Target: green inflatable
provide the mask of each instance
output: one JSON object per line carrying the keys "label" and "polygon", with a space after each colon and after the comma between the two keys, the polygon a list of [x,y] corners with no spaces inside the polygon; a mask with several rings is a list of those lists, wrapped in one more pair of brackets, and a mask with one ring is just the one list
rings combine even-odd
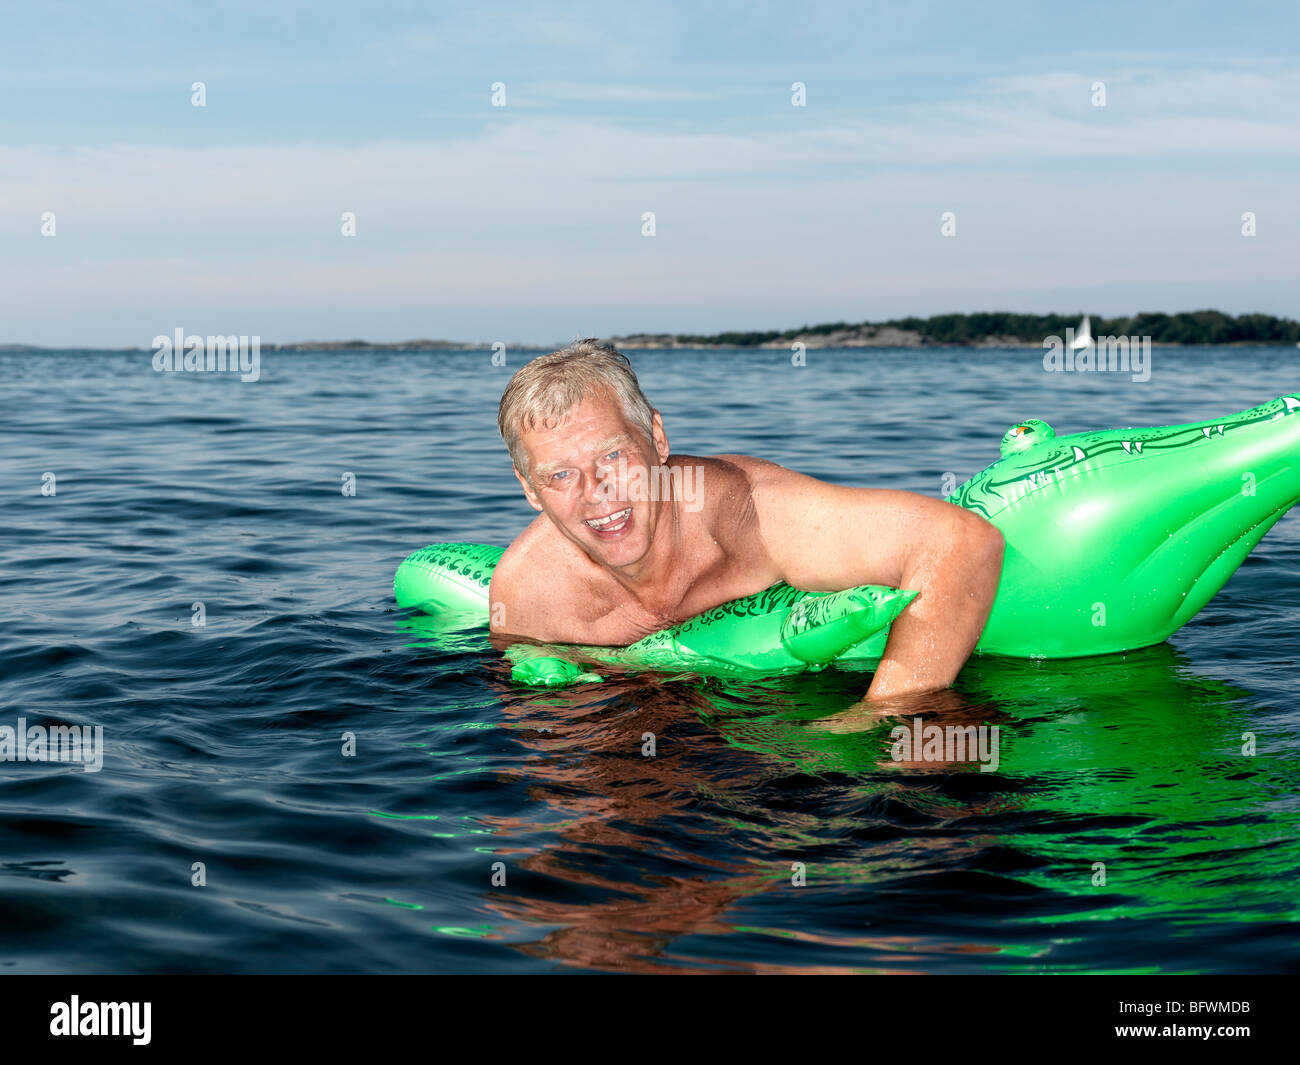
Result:
{"label": "green inflatable", "polygon": [[[578,662],[615,664],[638,669],[764,676],[824,667],[891,623],[917,593],[878,586],[860,586],[833,593],[810,593],[780,583],[762,592],[720,605],[679,625],[652,634],[626,648],[518,644],[508,650],[516,681],[550,687],[599,677],[584,671]],[[412,554],[399,566],[393,586],[397,604],[445,617],[452,623],[486,624],[487,594],[493,569],[505,549],[483,545],[454,543],[431,545]]]}
{"label": "green inflatable", "polygon": [[[1000,529],[1006,542],[1000,586],[976,652],[1028,658],[1070,658],[1131,650],[1160,643],[1194,616],[1220,589],[1271,526],[1300,500],[1300,396],[1288,395],[1226,418],[1169,427],[1105,430],[1057,437],[1050,426],[1036,419],[1014,425],[1002,438],[1002,458],[959,487],[947,500],[979,514]],[[890,624],[917,593],[868,585],[823,595],[777,585],[761,593],[728,603],[623,649],[517,645],[508,651],[518,682],[555,686],[597,677],[582,665],[608,663],[643,669],[726,675],[772,675],[882,657]],[[488,582],[504,549],[472,544],[434,544],[410,555],[397,570],[393,589],[397,602],[466,626],[488,623]]]}

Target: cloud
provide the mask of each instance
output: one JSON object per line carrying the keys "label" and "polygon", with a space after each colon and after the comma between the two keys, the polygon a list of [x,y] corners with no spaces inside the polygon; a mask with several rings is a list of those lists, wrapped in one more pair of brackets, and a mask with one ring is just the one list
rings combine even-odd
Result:
{"label": "cloud", "polygon": [[[241,308],[479,308],[643,306],[651,310],[749,306],[766,315],[777,307],[936,306],[1024,306],[1038,289],[1129,288],[1136,303],[1152,285],[1272,283],[1295,278],[1300,209],[1268,169],[1292,162],[1300,146],[1292,118],[1300,107],[1300,74],[1225,68],[1197,74],[1169,72],[1112,77],[1105,109],[1089,106],[1092,73],[1081,70],[998,76],[932,105],[774,110],[769,116],[700,124],[503,110],[478,128],[422,140],[379,139],[344,145],[308,142],[195,147],[124,143],[100,147],[10,147],[0,174],[0,235],[12,252],[0,266],[0,310],[55,316],[133,307],[184,305]],[[1260,238],[1241,239],[1237,220],[1244,209],[1259,213]],[[958,238],[939,238],[939,214],[958,214]],[[58,237],[39,237],[40,213],[57,212]],[[357,212],[359,236],[339,236],[341,212]],[[656,212],[658,236],[639,235],[643,211]],[[631,96],[665,91],[617,82]],[[548,82],[579,97],[585,83]],[[684,90],[680,105],[689,112],[696,90]]]}

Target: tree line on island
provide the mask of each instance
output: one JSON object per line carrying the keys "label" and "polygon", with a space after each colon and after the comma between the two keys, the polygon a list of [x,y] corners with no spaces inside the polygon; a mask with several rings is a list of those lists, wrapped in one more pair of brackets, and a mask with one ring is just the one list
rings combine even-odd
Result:
{"label": "tree line on island", "polygon": [[[680,334],[673,336],[676,344],[737,347],[757,346],[830,334],[875,333],[889,329],[919,334],[921,343],[931,345],[965,345],[993,338],[1039,343],[1052,334],[1064,336],[1067,328],[1077,328],[1082,315],[1045,314],[1039,315],[1004,312],[980,312],[891,319],[885,322],[827,323],[780,331],[727,332],[710,335]],[[1150,337],[1153,343],[1201,345],[1244,343],[1300,343],[1300,321],[1263,314],[1229,315],[1212,309],[1177,313],[1144,312],[1119,318],[1091,317],[1092,336]]]}

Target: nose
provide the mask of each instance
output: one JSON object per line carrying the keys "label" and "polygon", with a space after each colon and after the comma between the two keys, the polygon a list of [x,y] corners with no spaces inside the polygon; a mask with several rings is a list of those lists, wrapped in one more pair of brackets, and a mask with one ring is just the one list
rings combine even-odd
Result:
{"label": "nose", "polygon": [[606,480],[602,475],[600,468],[593,468],[583,472],[582,491],[583,501],[588,504],[596,505],[605,501],[609,493]]}

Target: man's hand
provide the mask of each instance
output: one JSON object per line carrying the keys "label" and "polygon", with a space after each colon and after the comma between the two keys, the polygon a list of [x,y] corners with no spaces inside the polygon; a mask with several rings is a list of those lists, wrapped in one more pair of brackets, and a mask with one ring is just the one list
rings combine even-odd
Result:
{"label": "man's hand", "polygon": [[949,686],[977,643],[995,598],[1001,574],[1004,543],[1001,533],[984,519],[951,504],[909,492],[854,488],[829,484],[757,459],[737,460],[750,476],[761,538],[773,564],[787,583],[809,591],[833,591],[860,584],[879,584],[919,591],[919,595],[893,624],[886,649],[866,697],[874,702]]}

